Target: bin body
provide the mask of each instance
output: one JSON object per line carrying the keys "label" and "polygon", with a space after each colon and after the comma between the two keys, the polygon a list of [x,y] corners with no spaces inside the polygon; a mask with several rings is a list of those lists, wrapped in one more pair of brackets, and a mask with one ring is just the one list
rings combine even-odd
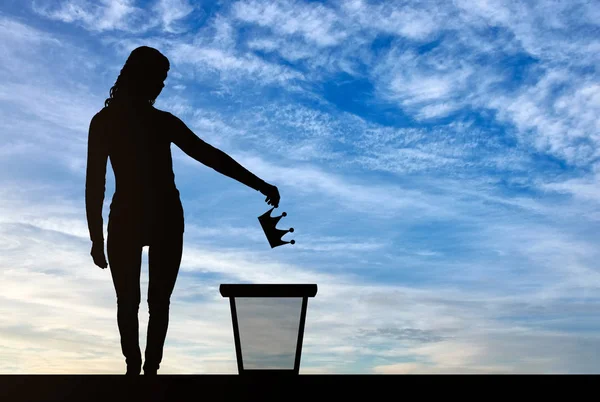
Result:
{"label": "bin body", "polygon": [[223,297],[228,297],[230,301],[233,328],[239,374],[298,374],[306,314],[308,297],[315,297],[317,289],[316,285],[271,285],[253,284],[243,285],[221,285],[220,290]]}

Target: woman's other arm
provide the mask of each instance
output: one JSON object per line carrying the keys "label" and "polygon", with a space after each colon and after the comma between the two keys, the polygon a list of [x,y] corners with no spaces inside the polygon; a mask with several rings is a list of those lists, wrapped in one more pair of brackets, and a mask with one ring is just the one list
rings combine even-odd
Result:
{"label": "woman's other arm", "polygon": [[173,125],[172,140],[177,146],[189,156],[220,173],[236,180],[255,190],[267,195],[267,202],[271,203],[277,207],[279,200],[279,194],[276,187],[267,183],[249,171],[228,155],[222,151],[205,142],[189,129],[185,123],[175,116],[169,113]]}
{"label": "woman's other arm", "polygon": [[108,154],[108,142],[107,133],[103,130],[101,121],[97,115],[92,118],[89,129],[88,138],[87,165],[86,176],[85,193],[86,213],[91,242],[104,242],[102,208],[105,195],[106,173]]}

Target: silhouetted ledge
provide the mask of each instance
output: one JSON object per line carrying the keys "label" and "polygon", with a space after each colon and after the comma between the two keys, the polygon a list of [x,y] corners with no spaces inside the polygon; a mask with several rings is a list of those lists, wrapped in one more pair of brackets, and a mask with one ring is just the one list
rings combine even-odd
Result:
{"label": "silhouetted ledge", "polygon": [[[266,376],[261,378],[236,375],[158,375],[154,377],[115,375],[9,375],[0,375],[0,400],[8,402],[17,401],[65,401],[72,400],[80,402],[92,400],[115,401],[162,400],[166,401],[239,400],[259,401],[271,396],[278,401],[310,401],[327,400],[336,401],[348,394],[348,400],[389,401],[428,397],[437,394],[444,398],[457,397],[462,400],[471,396],[479,401],[483,395],[509,398],[522,397],[529,394],[537,399],[546,391],[555,392],[561,381],[578,381],[575,385],[565,382],[565,389],[568,385],[570,398],[578,401],[577,394],[584,395],[586,386],[592,391],[596,386],[597,376],[523,375],[518,376],[496,375],[329,375]],[[522,381],[516,389],[512,383]],[[476,387],[479,382],[484,388]]]}

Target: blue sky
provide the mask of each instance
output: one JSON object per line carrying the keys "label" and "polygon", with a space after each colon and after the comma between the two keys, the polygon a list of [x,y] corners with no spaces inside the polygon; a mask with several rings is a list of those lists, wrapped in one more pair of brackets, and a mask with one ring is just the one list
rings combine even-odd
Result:
{"label": "blue sky", "polygon": [[[161,370],[163,374],[237,373],[229,304],[217,291],[220,283],[317,283],[318,295],[309,301],[301,373],[587,373],[600,371],[600,271],[599,262],[600,180],[599,3],[578,1],[531,2],[494,0],[403,2],[336,1],[332,2],[268,1],[194,2],[182,0],[25,1],[6,0],[0,8],[0,150],[2,165],[0,172],[0,373],[124,373],[116,322],[116,299],[109,272],[92,265],[84,201],[87,131],[91,117],[99,111],[130,51],[141,44],[156,47],[172,62],[166,86],[154,106],[179,116],[199,137],[227,153],[264,180],[278,186],[282,197],[278,212],[288,212],[278,227],[294,227],[296,244],[270,249],[256,218],[270,208],[259,193],[194,161],[173,145],[174,169],[185,212],[186,226],[183,261],[171,303],[171,319]],[[147,319],[147,251],[144,247],[139,337],[144,348]],[[105,229],[115,180],[109,166],[104,212]]]}

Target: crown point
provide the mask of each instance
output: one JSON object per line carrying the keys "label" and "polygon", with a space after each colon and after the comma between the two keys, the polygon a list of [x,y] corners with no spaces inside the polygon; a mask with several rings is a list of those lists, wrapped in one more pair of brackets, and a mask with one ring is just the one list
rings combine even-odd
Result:
{"label": "crown point", "polygon": [[282,215],[283,217],[287,216],[286,212],[283,212]]}
{"label": "crown point", "polygon": [[291,240],[290,243],[291,244],[293,244],[291,245],[295,244],[295,240]]}
{"label": "crown point", "polygon": [[290,228],[289,231],[290,232],[294,233],[292,232],[294,232],[294,228]]}

